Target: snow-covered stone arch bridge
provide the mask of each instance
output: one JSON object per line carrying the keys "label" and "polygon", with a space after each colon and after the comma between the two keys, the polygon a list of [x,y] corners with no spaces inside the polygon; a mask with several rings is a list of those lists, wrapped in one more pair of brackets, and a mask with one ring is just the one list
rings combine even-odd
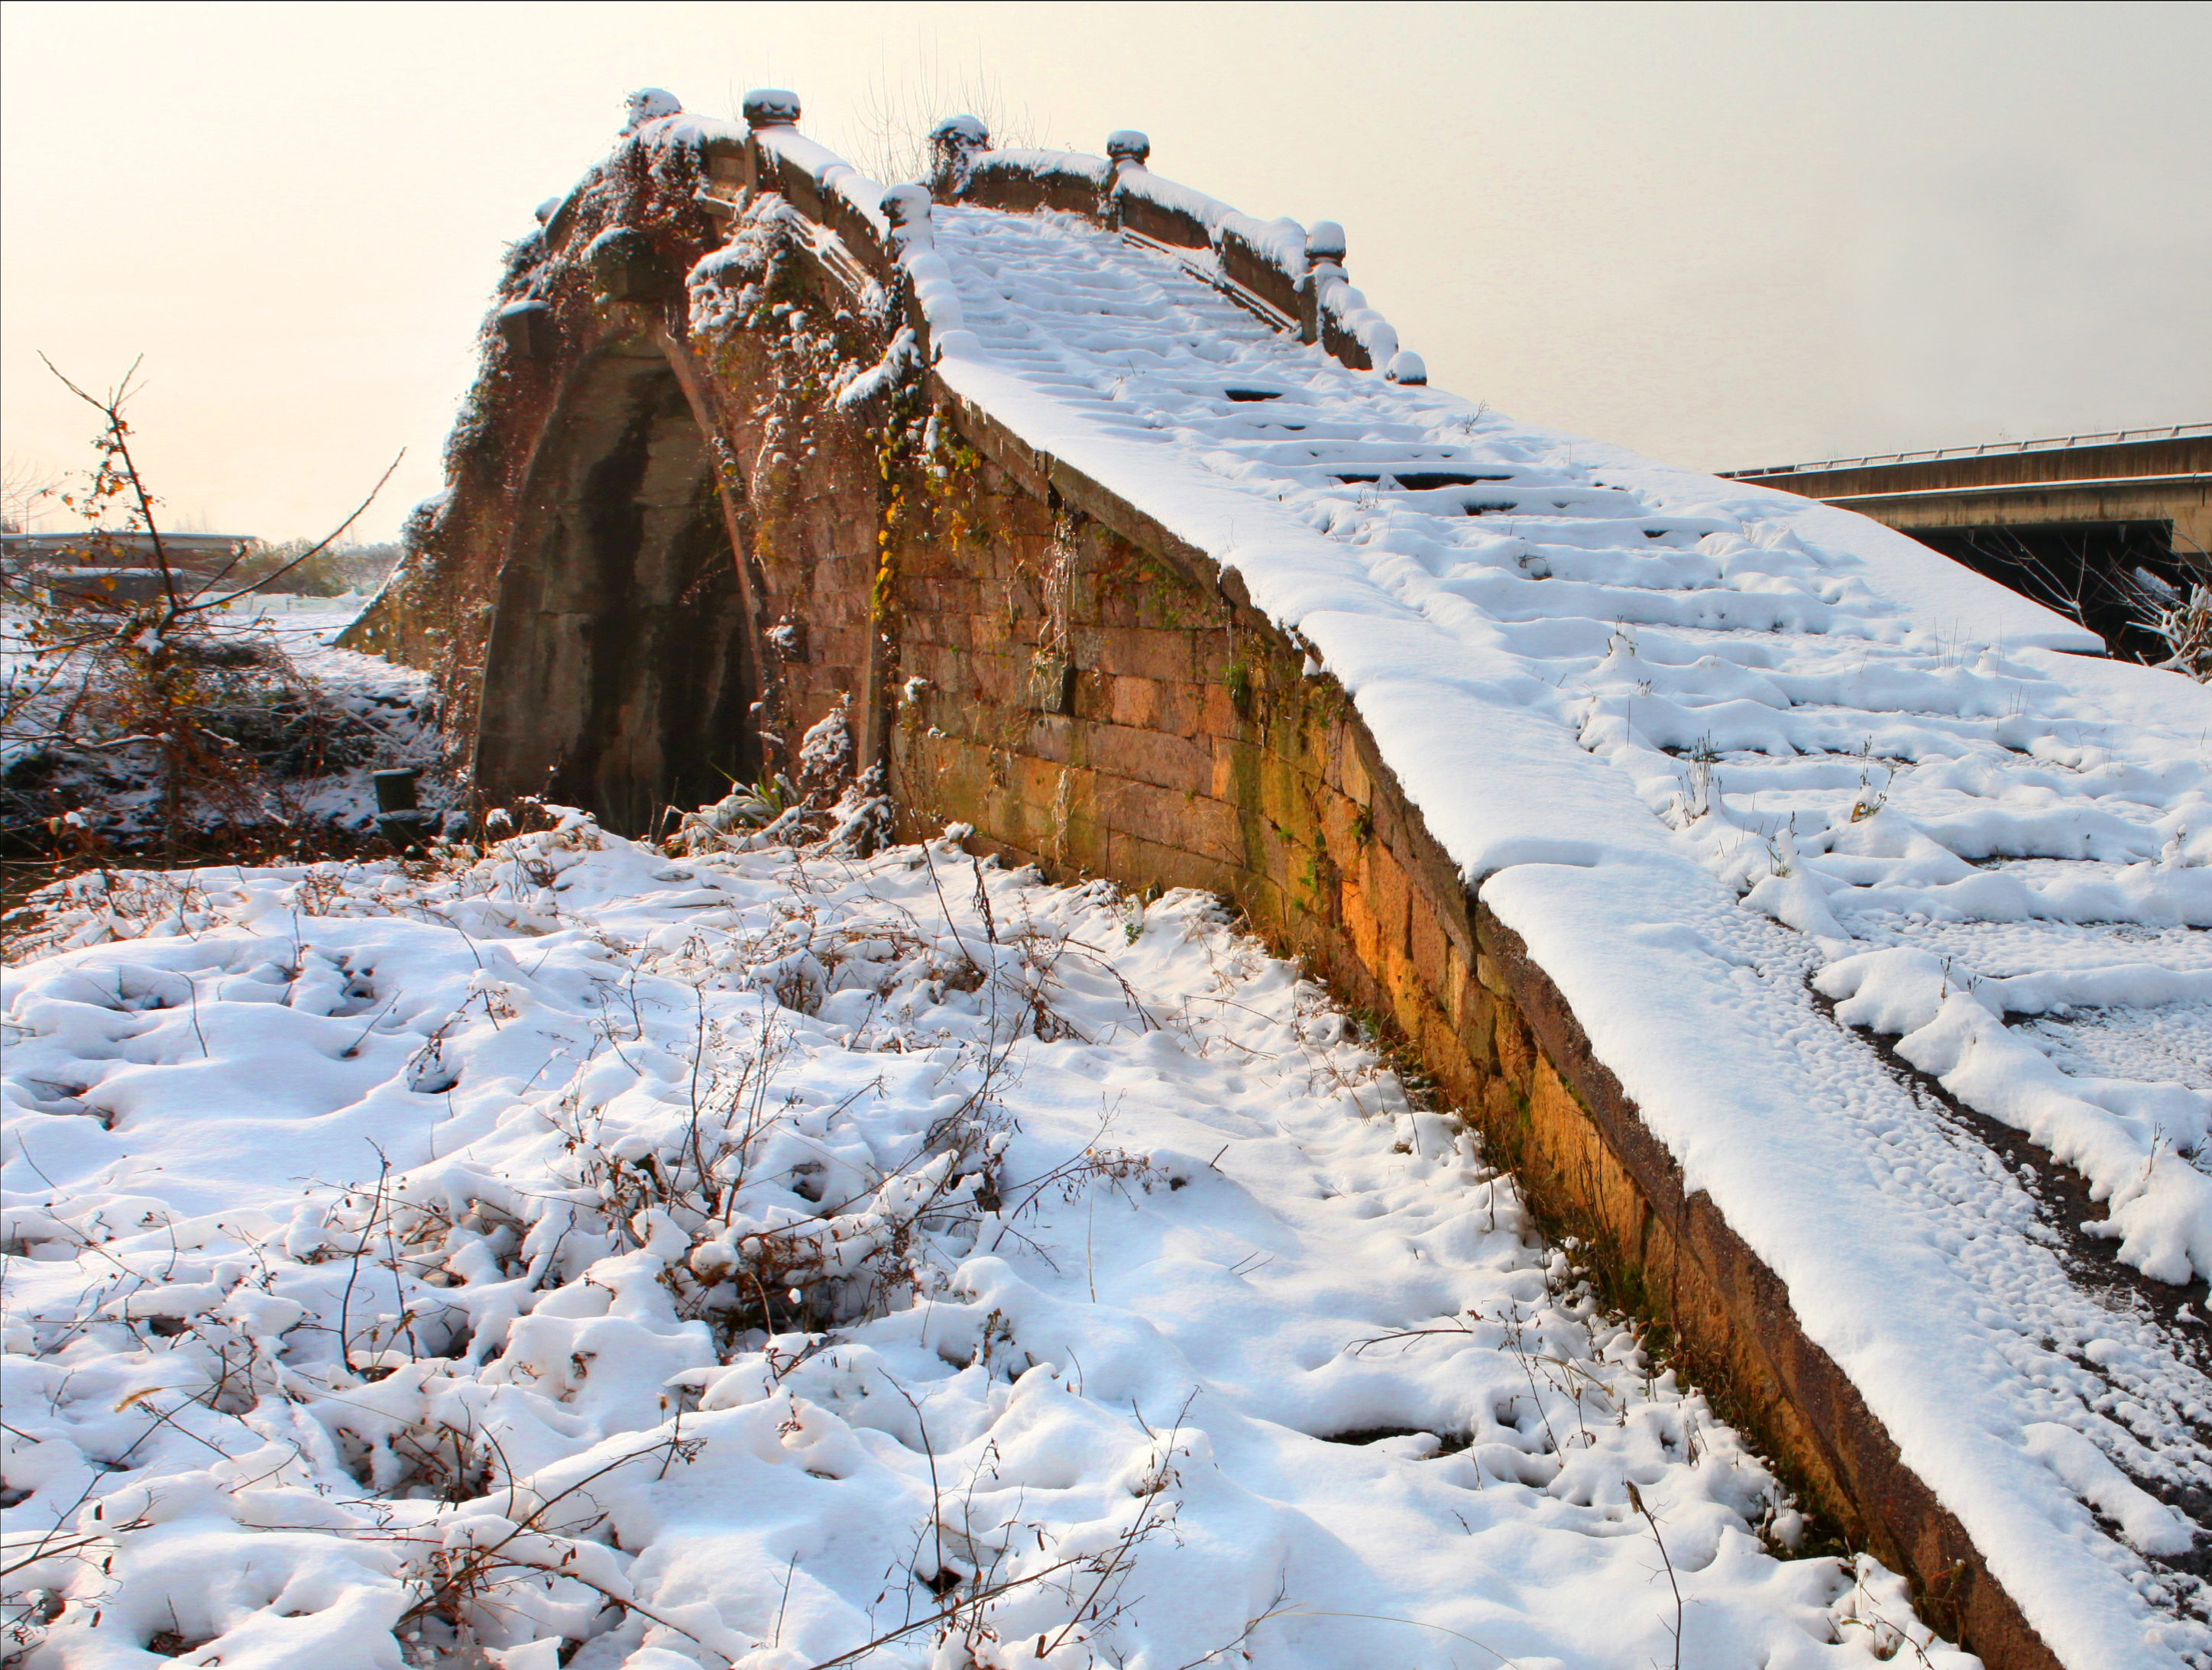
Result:
{"label": "snow-covered stone arch bridge", "polygon": [[2200,1315],[2212,1257],[2211,694],[2177,675],[2107,661],[2084,631],[1858,515],[1522,424],[1438,390],[1347,276],[1340,230],[1251,217],[1153,173],[1142,134],[1111,135],[1105,156],[996,149],[973,118],[940,125],[929,183],[885,188],[804,136],[794,97],[763,91],[728,124],[644,95],[615,150],[514,246],[441,496],[417,516],[408,560],[353,640],[432,669],[487,797],[547,790],[631,831],[775,769],[877,770],[912,829],[972,824],[975,845],[1057,872],[1218,891],[1404,1041],[1559,1225],[1583,1236],[1618,1300],[1662,1323],[1838,1528],[1910,1573],[1929,1618],[2000,1666],[2212,1665],[2206,1588],[2212,1410]]}

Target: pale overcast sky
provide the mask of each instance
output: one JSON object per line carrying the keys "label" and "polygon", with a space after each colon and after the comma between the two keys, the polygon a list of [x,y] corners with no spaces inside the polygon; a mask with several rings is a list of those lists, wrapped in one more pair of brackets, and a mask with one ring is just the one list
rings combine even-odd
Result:
{"label": "pale overcast sky", "polygon": [[2212,418],[2212,5],[1167,4],[187,4],[7,3],[0,19],[0,428],[9,458],[80,466],[92,426],[38,366],[41,349],[81,381],[106,382],[143,353],[148,391],[135,410],[148,466],[180,522],[274,537],[325,531],[404,446],[408,462],[362,531],[380,537],[438,483],[437,458],[505,241],[607,146],[629,87],[665,85],[697,112],[731,116],[747,87],[782,84],[800,93],[808,131],[865,163],[874,117],[887,108],[982,106],[1003,135],[1097,152],[1114,127],[1148,131],[1155,169],[1255,213],[1342,222],[1352,275],[1445,386],[1509,411],[1708,468]]}

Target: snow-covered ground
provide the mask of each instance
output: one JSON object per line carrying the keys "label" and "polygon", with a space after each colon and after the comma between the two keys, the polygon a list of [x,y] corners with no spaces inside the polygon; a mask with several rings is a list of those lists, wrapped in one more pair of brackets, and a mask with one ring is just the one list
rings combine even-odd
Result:
{"label": "snow-covered ground", "polygon": [[[1352,370],[1266,326],[1218,291],[1207,255],[1176,257],[1068,216],[939,205],[904,243],[944,382],[1224,563],[1346,689],[1430,829],[1559,986],[1654,1132],[1789,1288],[1806,1331],[1850,1372],[1911,1466],[1960,1516],[2045,1641],[2070,1665],[2212,1663],[2194,1515],[2212,1486],[2200,1296],[2212,1266],[2212,692],[2177,675],[2101,660],[2089,634],[1862,517],[1511,421],[1459,397]],[[2039,1145],[2029,1163],[1989,1138],[2002,1125]],[[2156,1281],[2116,1279],[2111,1254]]]}
{"label": "snow-covered ground", "polygon": [[1869,1560],[1788,1555],[1802,1527],[1769,1473],[1696,1394],[1646,1360],[1455,1120],[1421,1108],[1321,993],[1186,892],[1141,906],[1104,884],[1058,890],[939,841],[860,859],[781,851],[672,859],[569,817],[471,860],[86,878],[7,976],[5,1615],[29,1670],[178,1662],[246,1667],[496,1663],[515,1670],[890,1665],[1543,1667],[1971,1665],[1913,1624],[1899,1582]]}
{"label": "snow-covered ground", "polygon": [[[9,1250],[8,1615],[44,1664],[479,1661],[466,1632],[514,1670],[743,1662],[750,1670],[873,1662],[1190,1666],[1242,1652],[1265,1664],[1777,1665],[1894,1656],[1906,1616],[1897,1582],[1870,1564],[1778,1558],[1800,1527],[1754,1459],[1601,1316],[1449,1120],[1418,1109],[1319,998],[1184,895],[1151,906],[974,867],[949,843],[856,861],[771,853],[670,859],[572,823],[466,864],[118,878],[9,977]],[[2212,694],[2177,677],[2085,658],[2087,634],[1861,518],[1513,422],[1455,397],[1354,372],[1259,325],[1184,262],[1068,218],[941,207],[904,239],[944,381],[1226,564],[1347,689],[1430,828],[1552,976],[1656,1134],[1789,1288],[1793,1306],[2069,1667],[2212,1665],[2203,1538],[2212,1468],[2203,1280],[2212,1272]],[[313,665],[328,680],[388,677],[357,657]]]}

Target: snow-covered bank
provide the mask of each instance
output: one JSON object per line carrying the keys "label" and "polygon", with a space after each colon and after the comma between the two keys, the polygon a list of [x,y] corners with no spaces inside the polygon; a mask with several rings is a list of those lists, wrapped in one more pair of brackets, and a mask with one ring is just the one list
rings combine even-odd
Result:
{"label": "snow-covered bank", "polygon": [[1768,1473],[1698,1398],[1645,1362],[1453,1120],[1420,1109],[1320,994],[1187,893],[1147,904],[975,864],[950,841],[859,860],[778,853],[671,859],[570,818],[465,864],[200,871],[80,887],[52,938],[8,975],[6,1613],[35,1667],[137,1665],[153,1650],[224,1667],[471,1662],[589,1670],[861,1662],[921,1666],[1470,1665],[1645,1667],[1698,1667],[1844,1665],[1911,1653],[1966,1665],[1911,1624],[1898,1582],[1869,1561],[1781,1558],[1801,1527]]}

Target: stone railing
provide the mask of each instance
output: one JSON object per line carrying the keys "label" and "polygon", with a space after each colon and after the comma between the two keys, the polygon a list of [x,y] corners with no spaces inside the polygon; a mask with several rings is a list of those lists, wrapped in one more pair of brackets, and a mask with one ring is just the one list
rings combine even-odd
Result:
{"label": "stone railing", "polygon": [[[698,147],[708,206],[732,216],[757,194],[776,192],[805,218],[833,234],[853,259],[878,282],[892,285],[912,256],[932,243],[924,224],[932,202],[965,203],[1008,212],[1052,211],[1074,215],[1178,257],[1190,270],[1278,330],[1316,344],[1345,365],[1409,385],[1426,382],[1420,356],[1401,349],[1395,330],[1346,279],[1342,227],[1325,221],[1309,229],[1287,218],[1265,222],[1150,171],[1150,140],[1139,131],[1121,130],[1108,136],[1106,157],[1060,150],[993,148],[986,125],[971,115],[950,118],[931,133],[932,176],[926,186],[884,186],[799,131],[800,104],[794,94],[757,88],[744,100],[744,128],[691,121],[682,137]],[[914,321],[926,337],[948,327],[925,304]]]}
{"label": "stone railing", "polygon": [[988,133],[975,118],[960,116],[940,124],[933,135],[933,190],[939,198],[1007,210],[1054,210],[1073,214],[1172,252],[1204,252],[1212,258],[1192,269],[1280,331],[1296,333],[1353,368],[1380,370],[1392,380],[1422,384],[1426,373],[1418,355],[1401,352],[1396,332],[1345,278],[1343,228],[1324,221],[1310,230],[1287,217],[1265,222],[1150,171],[1150,139],[1141,132],[1124,129],[1108,136],[1106,158],[1071,152],[990,149]]}

